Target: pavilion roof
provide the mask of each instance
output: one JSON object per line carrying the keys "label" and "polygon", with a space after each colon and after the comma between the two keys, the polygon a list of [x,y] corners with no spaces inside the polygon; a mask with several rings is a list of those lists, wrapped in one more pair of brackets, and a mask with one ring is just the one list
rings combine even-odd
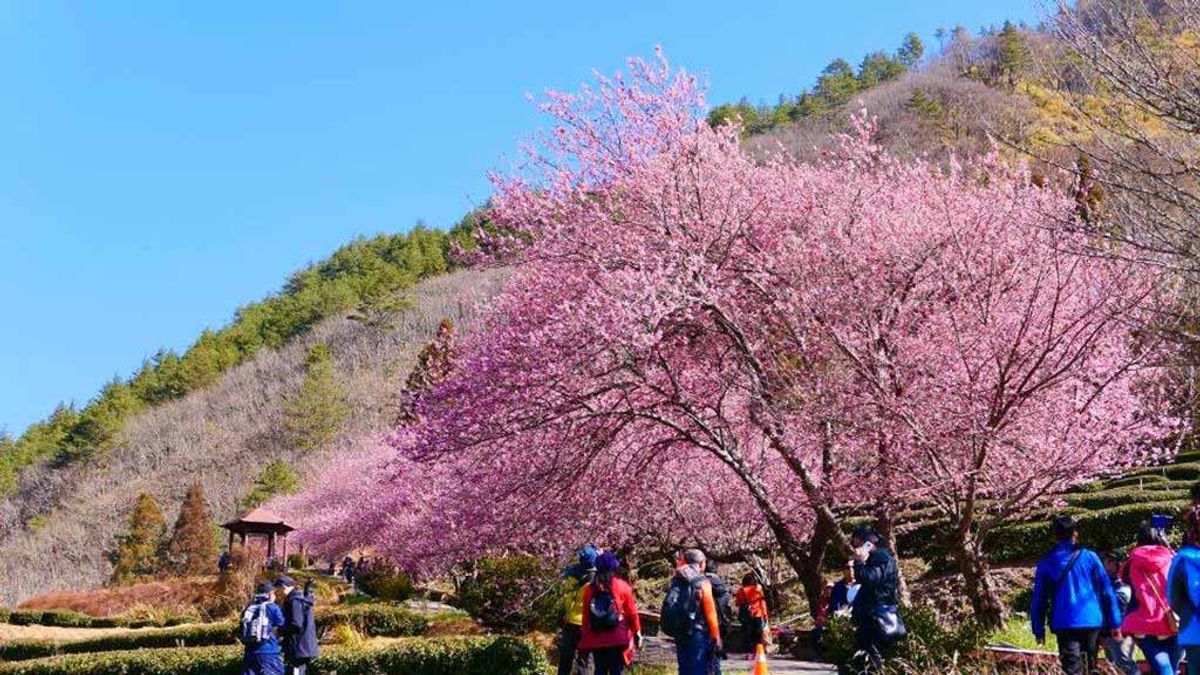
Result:
{"label": "pavilion roof", "polygon": [[236,532],[267,532],[286,533],[296,529],[285,523],[281,517],[263,508],[256,508],[231,521],[224,523],[221,527]]}

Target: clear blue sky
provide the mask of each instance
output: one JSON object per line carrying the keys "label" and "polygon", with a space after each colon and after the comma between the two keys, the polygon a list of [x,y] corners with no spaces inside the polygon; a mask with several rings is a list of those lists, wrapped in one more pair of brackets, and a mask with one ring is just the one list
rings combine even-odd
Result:
{"label": "clear blue sky", "polygon": [[708,76],[713,104],[742,97],[770,101],[809,85],[825,63],[840,55],[855,64],[869,50],[895,48],[904,32],[915,29],[931,44],[937,26],[976,28],[1008,19],[1036,22],[1034,0],[862,0],[735,3],[722,0],[594,2],[171,2],[12,0],[0,4],[0,425],[16,435],[60,401],[86,402],[113,374],[127,375],[159,347],[186,348],[203,327],[224,325],[238,306],[276,290],[288,274],[357,235],[408,229],[419,217],[442,228],[488,196],[486,170],[506,165],[518,141],[539,123],[524,94],[548,87],[575,88],[595,68],[611,73],[631,54],[648,55],[660,43],[673,62]]}

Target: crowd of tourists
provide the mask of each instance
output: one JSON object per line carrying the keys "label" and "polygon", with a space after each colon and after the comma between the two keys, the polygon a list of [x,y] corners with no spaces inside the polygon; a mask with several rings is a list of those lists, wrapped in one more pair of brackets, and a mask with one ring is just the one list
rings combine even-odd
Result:
{"label": "crowd of tourists", "polygon": [[[717,564],[696,548],[680,552],[659,614],[660,630],[673,639],[679,675],[719,675],[727,654],[725,642],[736,616],[743,648],[754,659],[771,640],[768,605],[765,590],[754,572],[744,575],[736,592],[731,592],[719,574]],[[630,582],[622,575],[620,562],[615,554],[589,545],[580,549],[577,562],[563,570],[567,581],[563,612],[564,618],[559,644],[558,675],[573,675],[585,671],[590,662],[596,675],[621,675],[643,645],[642,622]],[[865,671],[879,670],[889,644],[904,636],[904,625],[898,614],[898,570],[896,560],[874,531],[866,527],[855,530],[850,539],[855,554],[847,564],[846,579],[831,588],[829,613],[845,613],[854,621],[861,669]]]}
{"label": "crowd of tourists", "polygon": [[[1195,611],[1200,599],[1200,504],[1194,504],[1184,516],[1182,548],[1173,551],[1167,535],[1175,519],[1164,515],[1154,516],[1141,525],[1132,550],[1095,552],[1081,545],[1075,519],[1065,515],[1054,518],[1051,529],[1057,545],[1037,564],[1032,599],[1032,630],[1039,644],[1045,643],[1047,625],[1056,638],[1062,670],[1068,675],[1092,675],[1099,672],[1098,654],[1102,647],[1109,662],[1122,675],[1148,672],[1154,675],[1177,675],[1184,660],[1187,675],[1200,675],[1200,620]],[[1147,669],[1142,671],[1135,649],[1140,652]]]}

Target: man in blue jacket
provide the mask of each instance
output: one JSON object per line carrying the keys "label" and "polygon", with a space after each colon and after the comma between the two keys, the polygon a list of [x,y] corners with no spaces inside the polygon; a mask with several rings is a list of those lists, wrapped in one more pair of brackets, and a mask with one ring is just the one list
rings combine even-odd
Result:
{"label": "man in blue jacket", "polygon": [[1121,616],[1116,596],[1100,558],[1092,551],[1079,545],[1076,522],[1069,516],[1061,515],[1053,518],[1051,530],[1058,544],[1037,564],[1032,597],[1032,629],[1038,644],[1044,644],[1047,615],[1050,629],[1057,638],[1062,668],[1066,675],[1091,675],[1099,673],[1097,658],[1098,643],[1101,633],[1119,628]]}
{"label": "man in blue jacket", "polygon": [[265,582],[259,586],[252,602],[243,610],[239,627],[239,639],[244,645],[242,675],[284,675],[284,663],[276,632],[285,625],[282,610],[274,603],[275,587],[271,582]]}
{"label": "man in blue jacket", "polygon": [[285,575],[276,580],[275,586],[283,591],[285,596],[283,609],[284,625],[282,630],[284,659],[287,667],[286,675],[306,675],[309,662],[318,656],[319,652],[314,614],[315,600],[311,578],[302,591],[296,587],[296,582],[290,577]]}

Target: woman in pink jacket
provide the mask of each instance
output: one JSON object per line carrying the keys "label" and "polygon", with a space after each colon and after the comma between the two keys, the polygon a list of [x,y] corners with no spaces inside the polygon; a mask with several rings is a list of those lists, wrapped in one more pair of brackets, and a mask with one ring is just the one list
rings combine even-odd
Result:
{"label": "woman in pink jacket", "polygon": [[1150,665],[1150,672],[1156,675],[1176,675],[1180,658],[1177,642],[1178,624],[1168,603],[1167,578],[1174,551],[1169,547],[1164,529],[1153,527],[1148,521],[1139,530],[1136,546],[1131,552],[1121,577],[1132,587],[1132,599],[1121,626],[1121,633],[1132,635]]}

